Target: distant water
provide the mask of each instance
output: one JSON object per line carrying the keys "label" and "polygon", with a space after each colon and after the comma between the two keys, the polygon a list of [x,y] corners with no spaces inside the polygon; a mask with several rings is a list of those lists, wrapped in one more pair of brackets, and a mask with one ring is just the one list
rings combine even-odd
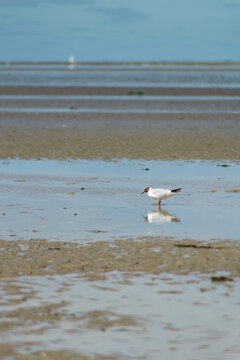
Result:
{"label": "distant water", "polygon": [[[53,63],[49,64],[2,64],[0,66],[0,112],[39,113],[127,113],[136,113],[153,114],[170,113],[174,114],[183,113],[240,114],[240,66],[227,64],[216,65],[192,64],[187,65],[155,64],[148,63],[144,64],[78,64],[74,65]],[[38,91],[41,86],[45,88],[39,95]],[[32,88],[37,89],[32,92]],[[109,89],[106,94],[105,89]]]}

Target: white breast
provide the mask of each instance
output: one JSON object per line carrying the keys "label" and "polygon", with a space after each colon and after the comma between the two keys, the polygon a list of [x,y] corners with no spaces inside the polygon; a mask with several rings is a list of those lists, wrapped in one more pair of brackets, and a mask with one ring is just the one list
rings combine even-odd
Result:
{"label": "white breast", "polygon": [[149,188],[148,195],[150,197],[155,199],[162,200],[167,198],[175,194],[170,191],[172,190],[166,189],[155,189]]}

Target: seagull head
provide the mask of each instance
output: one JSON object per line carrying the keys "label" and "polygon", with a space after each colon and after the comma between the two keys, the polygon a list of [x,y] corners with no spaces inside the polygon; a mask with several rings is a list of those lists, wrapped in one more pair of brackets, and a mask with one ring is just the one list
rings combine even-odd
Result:
{"label": "seagull head", "polygon": [[143,193],[148,192],[150,187],[149,186],[145,188],[143,192],[141,192],[141,194],[145,194]]}

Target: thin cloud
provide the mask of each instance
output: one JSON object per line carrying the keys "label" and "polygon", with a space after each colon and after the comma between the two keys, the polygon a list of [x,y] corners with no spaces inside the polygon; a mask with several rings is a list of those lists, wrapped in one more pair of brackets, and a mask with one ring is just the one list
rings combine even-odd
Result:
{"label": "thin cloud", "polygon": [[89,7],[88,10],[92,12],[97,12],[102,14],[108,17],[110,21],[115,22],[129,22],[139,20],[146,20],[148,17],[144,14],[135,9],[124,7],[114,8],[116,9],[103,7],[98,7],[94,6],[96,7]]}
{"label": "thin cloud", "polygon": [[224,7],[227,8],[239,8],[240,6],[240,4],[235,2],[227,2],[229,3],[224,3]]}
{"label": "thin cloud", "polygon": [[74,31],[81,32],[85,32],[89,30],[87,27],[79,26],[72,26],[74,27],[70,27],[69,30]]}
{"label": "thin cloud", "polygon": [[66,0],[18,0],[0,0],[0,6],[7,7],[35,7],[39,5],[48,5],[52,4],[57,5],[61,4],[68,5],[83,5],[81,4],[87,5],[92,4],[95,2],[92,0],[68,0],[66,3]]}
{"label": "thin cloud", "polygon": [[36,0],[21,0],[21,2],[16,0],[0,0],[0,6],[7,7],[34,7],[38,5],[38,1]]}

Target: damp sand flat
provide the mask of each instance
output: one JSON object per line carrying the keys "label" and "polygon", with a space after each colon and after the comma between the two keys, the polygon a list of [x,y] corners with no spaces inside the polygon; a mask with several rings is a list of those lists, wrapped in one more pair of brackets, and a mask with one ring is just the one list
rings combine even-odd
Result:
{"label": "damp sand flat", "polygon": [[96,159],[128,158],[133,159],[143,158],[148,159],[229,159],[239,160],[240,127],[239,122],[239,115],[230,114],[230,115],[214,114],[210,117],[197,114],[188,116],[166,115],[151,115],[101,114],[92,114],[87,113],[80,116],[67,115],[61,113],[55,114],[34,114],[4,113],[0,117],[4,119],[1,123],[0,144],[0,158],[17,158],[32,159],[36,158],[65,159],[71,158]]}
{"label": "damp sand flat", "polygon": [[108,159],[116,158],[177,159],[239,159],[240,123],[239,119],[240,75],[239,66],[215,66],[126,66],[77,66],[71,69],[61,66],[21,65],[6,66],[2,65],[0,85],[0,123],[1,129],[0,158],[16,157],[28,159],[41,157],[55,159],[78,158],[93,159],[97,158]]}
{"label": "damp sand flat", "polygon": [[[196,66],[108,65],[101,66],[83,65],[69,68],[63,64],[20,64],[7,66],[0,64],[0,153],[1,163],[0,264],[1,314],[0,318],[1,358],[30,359],[159,359],[159,354],[172,359],[239,359],[239,220],[239,98],[240,94],[239,65],[200,65]],[[160,209],[154,205],[152,199],[139,194],[149,184],[167,187],[183,187],[182,192],[166,201]],[[99,161],[95,159],[106,159],[112,162]],[[20,159],[41,159],[47,159],[26,161]]]}

